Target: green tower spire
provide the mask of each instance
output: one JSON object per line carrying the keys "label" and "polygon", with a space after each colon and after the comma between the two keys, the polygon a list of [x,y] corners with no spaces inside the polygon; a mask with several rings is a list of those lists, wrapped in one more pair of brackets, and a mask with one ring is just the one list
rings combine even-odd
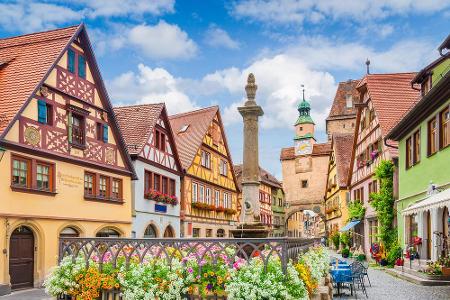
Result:
{"label": "green tower spire", "polygon": [[310,115],[310,111],[311,109],[310,104],[309,102],[305,100],[305,90],[303,87],[303,100],[298,104],[297,109],[299,113],[299,116],[295,124],[295,126],[301,124],[315,124],[313,120]]}

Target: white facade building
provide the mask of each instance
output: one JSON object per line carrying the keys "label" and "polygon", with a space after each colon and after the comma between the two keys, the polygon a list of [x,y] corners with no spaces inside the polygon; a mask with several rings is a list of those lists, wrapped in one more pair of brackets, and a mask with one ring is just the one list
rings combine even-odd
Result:
{"label": "white facade building", "polygon": [[114,109],[119,124],[135,169],[139,179],[132,182],[133,215],[132,236],[138,238],[180,238],[180,185],[181,167],[173,137],[173,133],[169,123],[165,105],[161,104],[150,104],[120,107]]}

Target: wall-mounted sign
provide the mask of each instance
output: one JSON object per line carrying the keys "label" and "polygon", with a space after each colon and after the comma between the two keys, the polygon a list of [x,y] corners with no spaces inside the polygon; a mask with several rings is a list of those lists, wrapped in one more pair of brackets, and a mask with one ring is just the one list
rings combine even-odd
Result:
{"label": "wall-mounted sign", "polygon": [[68,174],[63,174],[65,173],[58,172],[57,175],[57,179],[59,184],[73,188],[80,187],[83,185],[83,178],[81,177]]}
{"label": "wall-mounted sign", "polygon": [[165,205],[155,204],[155,212],[159,212],[166,213],[167,211],[167,206]]}

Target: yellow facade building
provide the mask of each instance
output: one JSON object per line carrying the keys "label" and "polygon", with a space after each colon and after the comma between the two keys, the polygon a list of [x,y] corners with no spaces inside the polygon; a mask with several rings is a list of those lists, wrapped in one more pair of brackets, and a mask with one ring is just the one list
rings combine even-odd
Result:
{"label": "yellow facade building", "polygon": [[238,190],[232,162],[218,106],[211,107],[175,115],[169,117],[172,129],[174,133],[177,148],[184,174],[181,190],[181,237],[231,237],[230,230],[234,229],[239,219],[240,206],[238,202]]}
{"label": "yellow facade building", "polygon": [[325,194],[325,210],[326,230],[328,234],[336,232],[346,224],[348,220],[348,204],[350,200],[350,197],[347,185],[350,160],[351,160],[351,150],[353,143],[353,134],[336,134],[338,133],[332,135],[332,152],[330,155],[330,159],[328,173],[328,177]]}
{"label": "yellow facade building", "polygon": [[57,263],[59,237],[129,236],[131,229],[131,179],[135,177],[133,168],[129,159],[92,51],[85,27],[81,25],[72,27],[0,40],[0,153],[0,294],[8,293],[10,288],[15,289],[40,286],[49,270]]}

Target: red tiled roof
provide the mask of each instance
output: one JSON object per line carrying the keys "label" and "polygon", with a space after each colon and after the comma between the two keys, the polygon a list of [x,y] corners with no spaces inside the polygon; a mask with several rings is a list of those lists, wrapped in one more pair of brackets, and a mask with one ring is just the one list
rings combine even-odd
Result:
{"label": "red tiled roof", "polygon": [[0,65],[0,135],[4,134],[4,131],[40,83],[57,60],[74,35],[82,25],[79,25],[70,27],[43,32],[8,38],[0,39],[0,62],[4,63]]}
{"label": "red tiled roof", "polygon": [[148,104],[119,107],[115,107],[114,111],[123,136],[127,145],[128,151],[130,155],[135,155],[139,154],[149,137],[162,111],[165,106],[163,102],[156,104]]}
{"label": "red tiled roof", "polygon": [[337,180],[340,187],[347,187],[347,182],[351,159],[353,143],[354,139],[354,134],[334,134],[332,139],[335,161],[336,161],[337,175]]}
{"label": "red tiled roof", "polygon": [[359,83],[358,88],[359,89],[366,85],[370,99],[371,99],[382,131],[384,137],[402,118],[420,99],[420,92],[411,88],[411,81],[417,73],[394,73],[392,74],[370,74],[365,76],[363,80]]}
{"label": "red tiled roof", "polygon": [[353,104],[359,102],[359,93],[356,87],[360,80],[353,80],[349,80],[344,82],[340,82],[338,86],[332,106],[327,120],[334,119],[349,117],[356,117],[356,110],[354,105],[350,108],[347,107],[346,102],[346,96],[351,95],[353,99]]}
{"label": "red tiled roof", "polygon": [[[219,107],[217,106],[210,107],[184,113],[169,116],[169,120],[173,131],[179,156],[183,169],[188,169],[192,163],[193,160],[214,117],[218,113]],[[179,130],[185,126],[188,126],[184,133]]]}
{"label": "red tiled roof", "polygon": [[[267,171],[260,167],[259,167],[261,182],[272,187],[278,188],[282,188],[282,184],[281,183],[277,178]],[[241,189],[242,185],[242,165],[240,164],[238,165],[234,165],[234,169],[239,188]]]}
{"label": "red tiled roof", "polygon": [[[314,156],[318,156],[329,155],[331,152],[331,143],[318,143],[313,145],[313,149],[312,154]],[[296,156],[294,147],[290,147],[286,148],[281,148],[280,160],[288,160],[295,159]]]}

